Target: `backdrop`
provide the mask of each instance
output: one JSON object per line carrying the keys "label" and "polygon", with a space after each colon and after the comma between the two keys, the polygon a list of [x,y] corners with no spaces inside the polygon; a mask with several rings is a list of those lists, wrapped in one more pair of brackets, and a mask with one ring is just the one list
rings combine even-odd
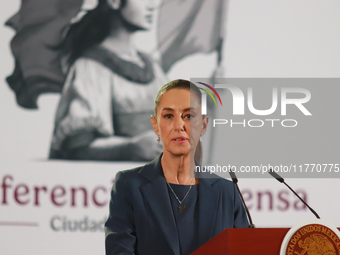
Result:
{"label": "backdrop", "polygon": [[[15,33],[10,27],[0,26],[0,106],[0,226],[1,254],[104,254],[104,239],[103,224],[108,214],[109,192],[117,171],[134,167],[143,164],[138,162],[110,162],[47,160],[50,143],[53,132],[55,113],[61,95],[55,94],[44,95],[38,99],[39,110],[28,110],[18,106],[13,92],[4,79],[13,72],[14,62],[9,43]],[[340,10],[340,2],[336,0],[320,1],[315,0],[283,1],[257,0],[259,1],[231,0],[228,7],[228,13],[224,28],[227,36],[223,46],[223,64],[226,77],[279,77],[283,78],[310,77],[340,77],[340,18],[338,14]],[[304,219],[313,217],[284,186],[272,179],[240,179],[239,184],[251,211],[255,224],[259,227],[289,227]],[[337,201],[340,191],[339,178],[331,179],[286,179],[290,184],[301,193],[323,219],[339,228],[340,224],[339,216],[340,207]],[[217,53],[196,53],[180,60],[171,68],[168,74],[169,79],[200,77],[210,77],[216,65]],[[0,13],[0,24],[4,24],[9,17],[20,9],[20,0],[12,0],[3,4]],[[156,33],[138,34],[137,45],[146,50],[152,50]]]}

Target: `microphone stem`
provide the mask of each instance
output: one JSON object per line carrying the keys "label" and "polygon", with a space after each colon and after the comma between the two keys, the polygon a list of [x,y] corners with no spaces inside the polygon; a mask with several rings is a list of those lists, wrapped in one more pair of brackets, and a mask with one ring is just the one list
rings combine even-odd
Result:
{"label": "microphone stem", "polygon": [[236,181],[235,183],[241,198],[246,211],[247,216],[250,224],[249,223],[249,228],[255,228],[255,226],[252,221],[252,219],[250,215],[249,211],[244,200],[243,195],[242,197],[241,192],[237,183]]}
{"label": "microphone stem", "polygon": [[285,182],[283,182],[295,195],[299,198],[302,203],[303,201],[303,204],[307,206],[314,215],[319,219],[320,219],[319,215],[302,199],[289,185]]}

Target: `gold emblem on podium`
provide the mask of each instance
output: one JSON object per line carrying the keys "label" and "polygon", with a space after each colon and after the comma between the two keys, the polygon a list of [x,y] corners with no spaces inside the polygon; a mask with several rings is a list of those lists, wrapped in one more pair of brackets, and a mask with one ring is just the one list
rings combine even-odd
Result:
{"label": "gold emblem on podium", "polygon": [[287,247],[286,251],[286,255],[340,255],[340,241],[336,234],[328,227],[316,224],[311,224],[303,227],[297,230],[293,235],[289,241]]}
{"label": "gold emblem on podium", "polygon": [[[327,226],[322,224],[308,224],[288,232],[289,236],[287,235],[283,244],[283,249],[281,249],[281,254],[290,255],[340,255],[340,243],[339,232],[335,229]],[[282,252],[284,249],[284,254]]]}

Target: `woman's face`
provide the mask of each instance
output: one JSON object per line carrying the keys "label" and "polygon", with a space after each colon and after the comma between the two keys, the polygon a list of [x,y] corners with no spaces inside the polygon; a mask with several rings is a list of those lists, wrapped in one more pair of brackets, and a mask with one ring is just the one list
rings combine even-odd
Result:
{"label": "woman's face", "polygon": [[203,120],[201,112],[201,105],[196,94],[192,93],[186,89],[171,89],[163,94],[160,99],[160,102],[157,108],[157,120],[152,117],[151,119],[155,133],[160,136],[163,144],[163,151],[168,152],[174,155],[186,155],[190,153],[194,153],[200,138],[205,133],[208,122],[208,115]]}
{"label": "woman's face", "polygon": [[122,15],[125,20],[132,25],[144,30],[148,30],[151,28],[154,21],[154,12],[156,8],[160,5],[161,0],[126,0],[126,4],[122,7],[121,12]]}

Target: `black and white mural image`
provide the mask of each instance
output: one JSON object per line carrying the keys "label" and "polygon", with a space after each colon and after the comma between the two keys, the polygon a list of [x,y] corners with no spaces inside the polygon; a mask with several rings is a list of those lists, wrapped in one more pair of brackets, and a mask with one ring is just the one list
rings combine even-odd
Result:
{"label": "black and white mural image", "polygon": [[[216,52],[215,72],[212,76],[219,72],[222,55],[222,47],[224,35],[227,0],[64,0],[33,0],[22,1],[20,10],[7,21],[6,25],[17,31],[10,44],[15,61],[15,71],[7,78],[7,83],[15,94],[18,105],[29,110],[38,108],[37,100],[42,93],[60,93],[61,97],[55,115],[54,128],[48,157],[52,159],[128,161],[150,161],[162,152],[162,145],[158,143],[150,122],[150,117],[153,113],[155,97],[159,89],[170,80],[166,74],[178,61],[191,54]],[[141,32],[155,34],[154,46],[150,51],[143,50],[143,45],[136,43],[134,37]],[[144,40],[144,44],[152,43]]]}

